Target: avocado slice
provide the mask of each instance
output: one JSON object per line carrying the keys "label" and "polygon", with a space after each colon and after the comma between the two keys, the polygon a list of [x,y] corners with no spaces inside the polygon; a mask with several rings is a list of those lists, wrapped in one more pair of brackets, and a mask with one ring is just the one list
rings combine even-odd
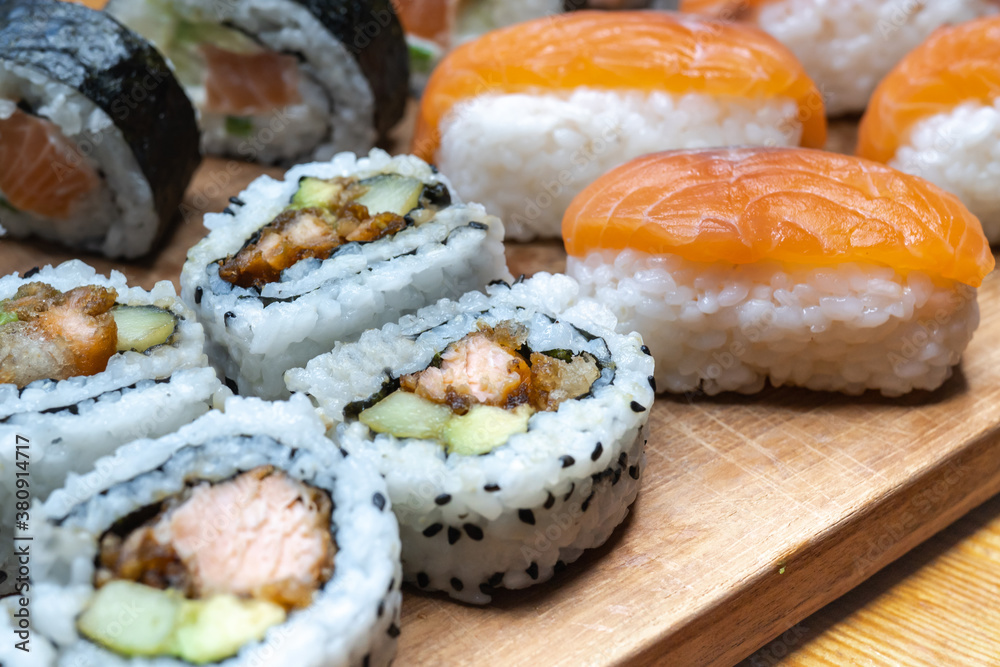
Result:
{"label": "avocado slice", "polygon": [[10,323],[18,321],[18,316],[14,313],[6,311],[0,309],[0,326]]}
{"label": "avocado slice", "polygon": [[140,352],[144,352],[153,347],[166,343],[175,332],[177,324],[177,318],[169,311],[153,306],[131,306],[117,305],[112,310],[118,331],[117,351],[121,352],[130,350]]}
{"label": "avocado slice", "polygon": [[471,455],[485,454],[506,443],[512,435],[526,432],[528,428],[528,421],[534,411],[529,405],[522,405],[511,411],[497,407],[481,405],[473,405],[467,414],[460,416],[454,415],[443,430],[442,437],[450,454]]}
{"label": "avocado slice", "polygon": [[393,213],[400,216],[404,216],[419,206],[421,194],[424,188],[424,183],[417,179],[396,174],[382,174],[360,181],[359,185],[364,186],[367,190],[354,201],[359,204],[364,205],[372,216],[382,213]]}
{"label": "avocado slice", "polygon": [[190,663],[203,664],[220,661],[237,654],[245,644],[263,639],[268,629],[285,621],[286,613],[283,608],[273,603],[261,600],[244,600],[230,594],[215,595],[208,600],[184,601],[179,615],[171,650],[172,654]]}
{"label": "avocado slice", "polygon": [[359,420],[364,424],[377,433],[388,433],[398,438],[437,439],[441,437],[441,432],[453,417],[452,411],[448,406],[435,403],[412,393],[397,390],[378,403],[359,414]]}
{"label": "avocado slice", "polygon": [[77,621],[77,627],[82,635],[118,653],[129,656],[151,656],[167,654],[183,600],[182,596],[177,591],[163,591],[125,580],[115,580],[99,589]]}
{"label": "avocado slice", "polygon": [[290,208],[294,210],[306,208],[328,208],[335,204],[344,187],[343,183],[336,180],[327,180],[310,177],[304,177],[299,182],[299,187],[292,199]]}

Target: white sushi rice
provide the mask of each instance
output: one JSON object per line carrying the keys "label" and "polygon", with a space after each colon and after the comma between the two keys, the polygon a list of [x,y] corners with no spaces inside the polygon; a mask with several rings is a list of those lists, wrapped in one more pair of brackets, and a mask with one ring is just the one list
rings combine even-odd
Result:
{"label": "white sushi rice", "polygon": [[[9,206],[0,207],[0,219],[11,236],[20,237],[34,236],[114,257],[134,258],[147,254],[157,236],[159,221],[151,190],[127,141],[108,115],[89,99],[69,86],[55,82],[37,70],[0,60],[0,119],[9,118],[14,112],[18,101],[27,102],[36,114],[53,122],[76,147],[80,160],[99,170],[101,177],[100,185],[68,220],[58,220],[23,211],[12,210]],[[53,170],[75,168],[75,164],[53,166]]]}
{"label": "white sushi rice", "polygon": [[[190,664],[170,657],[125,659],[78,635],[74,622],[94,593],[93,580],[99,538],[115,521],[183,490],[187,481],[222,481],[259,466],[272,465],[298,480],[330,492],[335,505],[331,525],[337,545],[333,575],[304,610],[291,612],[283,625],[272,627],[262,641],[248,644],[235,657],[214,663],[222,666],[333,667],[388,665],[395,653],[401,601],[398,528],[386,496],[385,483],[374,470],[353,457],[344,457],[324,436],[324,428],[307,399],[300,397],[279,405],[235,397],[227,401],[224,414],[216,410],[169,436],[156,440],[140,440],[123,447],[114,456],[100,460],[96,472],[73,478],[43,506],[35,505],[31,596],[32,654],[15,651],[12,640],[0,643],[0,664],[16,667],[170,667]],[[0,633],[12,638],[14,598],[10,598],[6,609],[0,605]],[[226,517],[206,517],[206,533],[210,535]]]}
{"label": "white sushi rice", "polygon": [[[427,590],[443,590],[456,599],[477,604],[490,602],[492,588],[518,589],[549,580],[560,566],[575,561],[586,549],[601,546],[624,519],[637,493],[645,461],[646,426],[653,399],[653,361],[642,349],[642,339],[637,335],[615,335],[613,316],[597,303],[578,300],[579,286],[567,276],[542,274],[512,287],[497,285],[488,289],[489,296],[471,292],[457,302],[443,301],[397,323],[365,333],[357,343],[345,344],[285,375],[292,390],[309,393],[340,445],[354,457],[372,462],[385,476],[400,524],[405,579]],[[570,349],[577,353],[587,350],[607,365],[589,397],[563,402],[555,412],[538,412],[530,418],[527,433],[513,435],[507,443],[482,456],[447,455],[439,442],[375,434],[355,418],[344,418],[344,406],[377,393],[386,379],[422,370],[450,343],[475,330],[479,320],[494,325],[505,320],[527,325],[531,350]],[[580,330],[598,338],[590,340]]]}
{"label": "white sushi rice", "polygon": [[559,237],[562,217],[573,198],[600,175],[636,157],[661,150],[739,145],[799,146],[802,130],[795,101],[787,99],[751,100],[691,94],[676,96],[660,92],[616,91],[580,88],[563,95],[539,91],[528,94],[486,94],[458,103],[441,122],[441,141],[436,158],[438,166],[447,174],[464,200],[480,202],[504,220],[508,239],[527,240],[537,237]]}
{"label": "white sushi rice", "polygon": [[997,13],[1000,9],[996,3],[988,0],[892,0],[881,2],[866,0],[783,0],[763,4],[759,12],[758,25],[788,47],[799,59],[824,96],[828,115],[863,111],[871,94],[878,83],[902,57],[921,43],[937,28]]}
{"label": "white sushi rice", "polygon": [[[171,282],[159,282],[149,292],[137,287],[128,288],[124,275],[113,271],[108,279],[77,259],[55,267],[46,267],[27,279],[16,274],[0,278],[0,300],[12,297],[20,285],[41,281],[63,291],[86,284],[116,288],[119,303],[130,305],[156,305],[173,313],[179,320],[172,342],[141,353],[130,351],[112,355],[104,372],[91,376],[79,376],[60,381],[38,380],[19,390],[15,384],[0,384],[0,534],[9,535],[14,523],[14,500],[19,462],[28,461],[31,497],[43,500],[71,474],[89,472],[98,458],[112,454],[120,444],[142,437],[156,437],[169,433],[205,413],[229,392],[220,383],[203,350],[205,338],[202,327],[177,296]],[[12,542],[3,539],[0,543],[0,570],[7,570]],[[27,459],[17,454],[16,444],[27,444]],[[8,592],[12,582],[0,583],[0,595]]]}
{"label": "white sushi rice", "polygon": [[287,206],[298,187],[299,179],[308,175],[321,178],[356,175],[362,178],[381,173],[397,173],[416,178],[427,184],[449,183],[422,161],[410,156],[393,157],[376,149],[365,159],[342,153],[331,162],[296,166],[280,181],[262,176],[239,195],[244,204],[234,215],[208,214],[204,220],[211,233],[190,251],[181,276],[183,298],[198,313],[210,337],[209,355],[214,363],[237,384],[241,393],[280,399],[288,395],[281,375],[288,369],[305,365],[310,359],[332,349],[336,342],[356,339],[364,330],[381,326],[440,299],[482,288],[493,280],[509,278],[504,257],[502,223],[477,204],[464,205],[455,201],[431,220],[375,242],[349,245],[327,260],[304,259],[284,272],[281,280],[259,290],[236,287],[219,278],[217,261],[237,252],[252,235]]}
{"label": "white sushi rice", "polygon": [[970,102],[958,106],[949,112],[930,116],[919,121],[909,130],[907,142],[899,147],[889,165],[899,170],[925,178],[957,196],[981,222],[984,232],[991,243],[1000,242],[1000,100],[995,100],[992,105]]}
{"label": "white sushi rice", "polygon": [[367,152],[377,139],[374,124],[374,94],[355,58],[345,45],[332,36],[303,3],[286,0],[256,0],[252,2],[216,2],[208,5],[202,0],[114,0],[107,10],[126,25],[142,34],[168,54],[177,19],[223,24],[237,28],[273,51],[301,55],[300,72],[301,103],[261,116],[245,117],[251,126],[248,135],[233,135],[226,130],[226,115],[209,113],[204,108],[206,96],[201,72],[181,72],[185,88],[200,113],[204,149],[207,153],[226,155],[263,163],[286,162],[308,158],[327,160],[339,151]]}
{"label": "white sushi rice", "polygon": [[683,392],[699,390],[711,395],[730,390],[749,394],[763,388],[768,378],[774,386],[791,385],[856,395],[873,388],[888,396],[898,396],[916,389],[934,390],[950,377],[980,320],[975,288],[952,281],[935,280],[919,270],[903,274],[884,266],[850,263],[827,267],[800,267],[766,263],[741,265],[692,262],[673,255],[652,255],[632,250],[620,252],[596,251],[583,258],[569,257],[567,272],[579,280],[585,292],[610,308],[619,320],[619,331],[640,331],[656,359],[656,380],[660,391]]}

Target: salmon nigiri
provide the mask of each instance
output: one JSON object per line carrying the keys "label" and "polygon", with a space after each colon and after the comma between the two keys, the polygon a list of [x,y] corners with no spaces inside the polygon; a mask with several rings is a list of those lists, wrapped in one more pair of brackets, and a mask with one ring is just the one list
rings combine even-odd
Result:
{"label": "salmon nigiri", "polygon": [[440,165],[464,199],[480,202],[504,219],[509,238],[525,239],[537,236],[557,236],[563,211],[576,193],[600,174],[636,156],[657,150],[741,144],[822,146],[826,129],[821,96],[792,53],[757,29],[733,24],[713,24],[667,12],[640,11],[604,12],[582,11],[525,23],[491,33],[450,53],[434,72],[423,95],[413,152]]}
{"label": "salmon nigiri", "polygon": [[922,45],[907,55],[879,85],[861,122],[857,152],[859,156],[884,162],[903,171],[919,175],[956,194],[981,220],[988,239],[992,242],[1000,241],[1000,76],[1000,20],[1000,16],[981,19],[938,31]]}
{"label": "salmon nigiri", "polygon": [[906,54],[940,26],[1000,12],[1000,4],[994,0],[957,0],[926,2],[876,2],[864,0],[680,0],[680,10],[722,19],[743,21],[756,25],[778,39],[796,54],[824,94],[829,114],[860,112],[880,79]]}
{"label": "salmon nigiri", "polygon": [[767,381],[856,394],[872,388],[893,396],[917,389],[933,390],[947,379],[979,322],[975,290],[995,264],[978,220],[954,197],[922,179],[864,159],[804,149],[740,148],[710,151],[674,151],[638,158],[595,181],[574,200],[563,221],[563,235],[569,255],[568,272],[617,314],[622,330],[640,332],[656,358],[657,386],[668,391],[757,392]]}

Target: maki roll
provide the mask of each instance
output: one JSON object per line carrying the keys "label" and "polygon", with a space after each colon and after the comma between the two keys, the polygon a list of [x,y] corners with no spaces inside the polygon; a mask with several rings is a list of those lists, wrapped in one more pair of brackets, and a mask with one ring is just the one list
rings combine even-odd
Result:
{"label": "maki roll", "polygon": [[262,176],[236,199],[235,212],[204,217],[210,234],[190,251],[181,275],[182,295],[207,327],[210,357],[238,387],[240,393],[270,398],[287,397],[282,374],[333,348],[336,341],[356,339],[365,329],[378,327],[437,300],[484,287],[491,280],[508,278],[504,257],[502,223],[479,206],[457,203],[446,179],[412,156],[390,157],[378,149],[365,159],[342,153],[331,162],[296,166],[280,182]]}
{"label": "maki roll", "polygon": [[770,383],[857,394],[873,388],[890,397],[939,387],[951,374],[980,321],[976,289],[995,264],[978,220],[953,196],[921,179],[860,158],[803,149],[738,149],[666,152],[637,159],[599,179],[576,198],[562,224],[570,274],[617,315],[622,331],[640,331],[657,361],[656,384],[665,391],[756,392]]}
{"label": "maki roll", "polygon": [[408,56],[402,28],[389,0],[244,0],[206,4],[201,0],[112,0],[105,10],[153,42],[171,61],[190,98],[199,110],[205,152],[265,163],[296,163],[310,158],[326,160],[339,151],[368,152],[403,116],[408,92]]}
{"label": "maki roll", "polygon": [[879,82],[900,59],[940,27],[998,13],[1000,9],[992,0],[957,0],[904,3],[854,0],[680,0],[679,10],[727,20],[735,20],[752,23],[772,35],[794,52],[823,92],[828,112],[833,115],[863,111],[870,96]]}
{"label": "maki roll", "polygon": [[531,21],[491,33],[456,49],[435,69],[423,97],[412,151],[439,166],[453,181],[460,197],[481,203],[504,220],[509,238],[558,237],[561,217],[574,196],[604,172],[644,153],[671,148],[737,145],[823,146],[826,128],[821,95],[792,54],[772,38],[752,28],[733,24],[718,24],[666,12],[612,12],[582,11]]}
{"label": "maki roll", "polygon": [[[176,433],[157,440],[137,440],[98,464],[98,471],[73,480],[34,511],[40,526],[34,530],[32,582],[32,654],[41,653],[40,665],[183,665],[211,663],[308,667],[388,665],[395,652],[401,599],[398,531],[382,480],[374,471],[331,447],[308,400],[277,404],[234,398],[227,401],[225,414],[214,411]],[[0,628],[10,619],[0,606]]]}
{"label": "maki roll", "polygon": [[160,55],[150,44],[106,15],[79,5],[49,0],[0,0],[0,224],[14,237],[35,236],[112,257],[136,258],[152,250],[176,215],[185,190],[200,161],[198,129],[194,109]]}
{"label": "maki roll", "polygon": [[[123,276],[115,271],[106,279],[84,263],[76,260],[21,276],[11,275],[0,279],[0,506],[0,571],[8,571],[15,502],[24,486],[16,473],[30,469],[30,496],[43,500],[72,473],[88,473],[99,458],[113,453],[119,445],[140,437],[155,437],[171,432],[208,411],[223,390],[203,351],[204,335],[192,312],[182,303],[169,282],[160,282],[150,291],[128,287]],[[0,583],[0,593],[7,592],[12,582]]]}
{"label": "maki roll", "polygon": [[1000,242],[1000,70],[1000,17],[990,17],[939,30],[920,46],[909,53],[879,85],[861,122],[857,150],[858,156],[884,162],[897,169],[923,177],[959,197],[981,221],[987,237],[992,243]]}
{"label": "maki roll", "polygon": [[331,427],[331,435],[351,457],[371,461],[384,475],[400,526],[405,578],[425,590],[440,590],[463,602],[488,603],[495,588],[520,589],[551,579],[555,571],[580,557],[584,550],[602,545],[626,516],[636,497],[645,463],[647,423],[653,400],[653,362],[639,336],[614,334],[614,318],[595,302],[574,303],[579,287],[567,276],[540,274],[513,287],[501,283],[457,301],[442,301],[396,323],[365,333],[357,343],[345,344],[286,374],[290,389],[307,393]]}

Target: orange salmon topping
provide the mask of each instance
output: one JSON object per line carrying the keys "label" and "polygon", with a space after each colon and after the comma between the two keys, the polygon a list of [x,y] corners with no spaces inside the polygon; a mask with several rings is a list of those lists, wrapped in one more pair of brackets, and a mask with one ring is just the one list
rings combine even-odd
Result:
{"label": "orange salmon topping", "polygon": [[205,84],[207,100],[205,110],[214,113],[242,116],[266,114],[278,109],[301,103],[302,99],[299,90],[299,69],[296,57],[266,50],[249,54],[236,53],[220,49],[210,44],[202,44],[200,48],[205,58],[206,68]]}
{"label": "orange salmon topping", "polygon": [[849,156],[804,149],[743,148],[699,151],[673,151],[641,157],[603,176],[583,191],[573,202],[564,217],[562,232],[568,253],[578,258],[599,249],[618,250],[629,248],[653,254],[674,254],[691,261],[743,263],[774,261],[800,265],[833,265],[849,262],[877,263],[902,271],[915,270],[978,287],[995,263],[979,222],[957,198],[926,181],[877,163]]}
{"label": "orange salmon topping", "polygon": [[65,137],[59,127],[48,120],[33,116],[18,109],[8,118],[0,120],[0,195],[18,209],[53,219],[64,220],[71,218],[77,203],[99,186],[100,179],[95,168],[82,156],[74,143]]}
{"label": "orange salmon topping", "polygon": [[754,99],[789,98],[798,103],[803,124],[802,145],[818,147],[825,143],[826,123],[821,94],[794,55],[773,38],[758,29],[742,25],[705,21],[668,12],[644,11],[580,11],[530,21],[492,32],[456,49],[437,66],[425,90],[411,152],[432,162],[440,141],[440,124],[455,105],[480,95],[569,90],[581,87],[678,94],[693,93]]}
{"label": "orange salmon topping", "polygon": [[437,42],[442,46],[447,47],[458,4],[458,0],[393,0],[393,5],[398,15],[406,33]]}
{"label": "orange salmon topping", "polygon": [[780,0],[680,0],[679,11],[688,13],[699,14],[722,20],[749,20],[755,18],[757,12],[762,6],[775,3]]}
{"label": "orange salmon topping", "polygon": [[973,101],[991,105],[1000,95],[1000,15],[971,21],[952,27],[938,29],[928,40],[908,54],[882,81],[874,92],[860,126],[857,155],[886,163],[893,158],[900,145],[907,142],[910,130],[919,121],[930,116],[951,111],[957,105]]}

